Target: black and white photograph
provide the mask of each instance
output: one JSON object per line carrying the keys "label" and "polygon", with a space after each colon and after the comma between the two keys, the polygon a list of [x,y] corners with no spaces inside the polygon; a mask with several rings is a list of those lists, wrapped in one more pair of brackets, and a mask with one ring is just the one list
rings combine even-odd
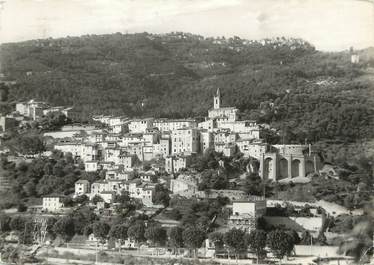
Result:
{"label": "black and white photograph", "polygon": [[374,0],[0,0],[0,265],[353,265],[374,264]]}

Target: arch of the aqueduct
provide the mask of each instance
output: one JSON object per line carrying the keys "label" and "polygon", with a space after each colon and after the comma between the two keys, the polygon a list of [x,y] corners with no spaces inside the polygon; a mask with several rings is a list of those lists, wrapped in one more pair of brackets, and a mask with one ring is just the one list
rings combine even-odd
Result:
{"label": "arch of the aqueduct", "polygon": [[295,156],[291,155],[285,156],[273,153],[264,154],[260,161],[260,176],[265,179],[279,180],[285,178],[306,177],[307,174],[311,173],[316,172],[316,160],[314,156]]}

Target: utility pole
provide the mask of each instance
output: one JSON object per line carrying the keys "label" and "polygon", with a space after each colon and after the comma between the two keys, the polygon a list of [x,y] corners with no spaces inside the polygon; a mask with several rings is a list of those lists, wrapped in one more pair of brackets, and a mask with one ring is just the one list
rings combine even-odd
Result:
{"label": "utility pole", "polygon": [[95,256],[95,264],[99,263],[98,262],[98,241],[96,241],[96,245]]}

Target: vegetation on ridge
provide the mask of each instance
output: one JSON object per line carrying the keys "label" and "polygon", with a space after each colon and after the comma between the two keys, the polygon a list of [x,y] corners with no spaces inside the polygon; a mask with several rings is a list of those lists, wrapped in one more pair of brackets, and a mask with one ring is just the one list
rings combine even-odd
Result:
{"label": "vegetation on ridge", "polygon": [[17,81],[17,85],[12,86],[7,93],[7,101],[11,102],[33,98],[44,100],[54,105],[73,105],[86,119],[93,114],[122,114],[133,116],[180,117],[203,116],[211,105],[211,97],[217,87],[221,88],[224,104],[238,107],[242,113],[242,117],[269,123],[279,129],[293,128],[287,133],[288,141],[292,142],[317,141],[321,139],[339,139],[349,141],[373,136],[372,82],[364,78],[369,66],[374,65],[369,56],[359,64],[351,65],[349,52],[329,53],[316,51],[312,45],[299,39],[279,38],[260,42],[244,40],[237,37],[228,39],[220,38],[205,38],[195,35],[183,33],[156,35],[146,33],[138,34],[116,34],[109,35],[95,35],[57,39],[36,40],[2,45],[2,54],[3,70],[8,78]]}

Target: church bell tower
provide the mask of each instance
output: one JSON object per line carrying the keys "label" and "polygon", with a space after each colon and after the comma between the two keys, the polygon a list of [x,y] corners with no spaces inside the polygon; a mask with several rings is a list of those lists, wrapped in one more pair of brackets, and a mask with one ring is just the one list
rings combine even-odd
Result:
{"label": "church bell tower", "polygon": [[214,109],[219,109],[221,104],[221,102],[220,89],[218,88],[215,96],[214,97]]}

